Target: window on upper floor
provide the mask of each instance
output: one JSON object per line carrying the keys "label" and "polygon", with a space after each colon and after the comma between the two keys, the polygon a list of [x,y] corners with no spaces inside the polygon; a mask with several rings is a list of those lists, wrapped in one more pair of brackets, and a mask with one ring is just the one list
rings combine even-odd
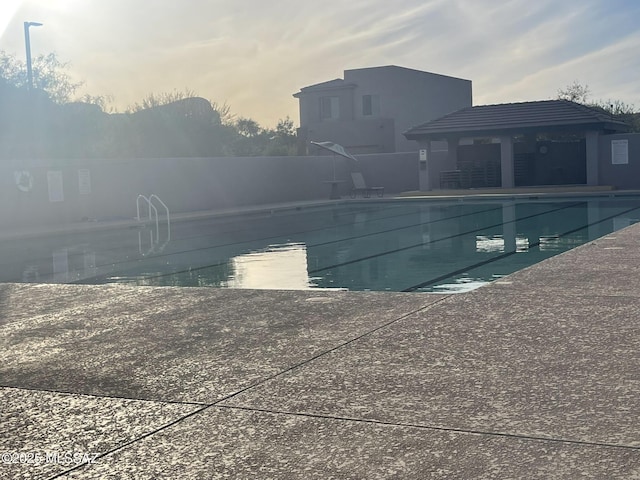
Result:
{"label": "window on upper floor", "polygon": [[320,97],[320,116],[321,120],[338,119],[340,114],[339,109],[339,97],[335,96],[328,97]]}
{"label": "window on upper floor", "polygon": [[380,100],[379,95],[363,95],[362,100],[362,116],[375,116],[379,115],[380,111]]}

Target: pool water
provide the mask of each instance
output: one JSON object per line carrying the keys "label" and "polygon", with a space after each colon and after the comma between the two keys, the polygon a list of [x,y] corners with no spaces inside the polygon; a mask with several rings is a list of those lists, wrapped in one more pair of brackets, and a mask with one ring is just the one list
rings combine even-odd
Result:
{"label": "pool water", "polygon": [[185,222],[172,222],[170,233],[164,224],[113,230],[0,243],[1,282],[82,283],[91,284],[120,283],[136,285],[217,287],[228,288],[329,289],[455,293],[469,290],[636,222],[640,219],[640,197],[594,197],[556,200],[462,201],[384,201],[350,202],[334,205]]}

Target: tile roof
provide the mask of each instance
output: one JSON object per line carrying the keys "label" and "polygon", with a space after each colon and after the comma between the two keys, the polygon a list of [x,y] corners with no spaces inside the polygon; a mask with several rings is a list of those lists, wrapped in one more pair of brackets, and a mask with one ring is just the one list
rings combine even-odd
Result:
{"label": "tile roof", "polygon": [[435,120],[411,128],[403,133],[407,139],[414,140],[425,136],[436,137],[449,134],[477,134],[518,133],[537,132],[549,130],[584,130],[589,129],[623,131],[629,129],[625,123],[615,120],[612,116],[597,109],[566,100],[549,100],[543,101],[475,106],[462,109]]}
{"label": "tile roof", "polygon": [[327,81],[305,87],[301,88],[300,92],[293,95],[294,97],[298,98],[301,94],[316,90],[325,90],[345,88],[349,87],[352,88],[356,86],[354,83],[348,82],[342,79],[336,79]]}

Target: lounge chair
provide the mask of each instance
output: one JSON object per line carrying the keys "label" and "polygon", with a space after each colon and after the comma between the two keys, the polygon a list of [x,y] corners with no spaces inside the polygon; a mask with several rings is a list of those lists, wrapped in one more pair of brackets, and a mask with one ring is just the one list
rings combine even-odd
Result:
{"label": "lounge chair", "polygon": [[383,197],[384,193],[384,187],[380,186],[368,187],[365,182],[363,175],[359,172],[352,172],[351,176],[353,184],[353,188],[351,191],[351,198],[356,198],[358,192],[361,192],[364,198],[368,198],[371,196],[371,192],[376,192],[378,197]]}

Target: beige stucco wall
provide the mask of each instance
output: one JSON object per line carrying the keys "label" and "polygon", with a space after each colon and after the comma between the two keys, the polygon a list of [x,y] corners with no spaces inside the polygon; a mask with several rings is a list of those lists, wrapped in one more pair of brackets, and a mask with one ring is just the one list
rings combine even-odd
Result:
{"label": "beige stucco wall", "polygon": [[[440,117],[452,112],[472,105],[472,81],[395,66],[386,66],[349,70],[344,71],[344,83],[339,87],[334,83],[314,87],[298,94],[300,113],[300,134],[308,141],[332,141],[347,147],[354,152],[367,152],[375,148],[382,152],[417,152],[417,142],[405,139],[403,133],[411,127]],[[340,119],[320,119],[320,97],[337,96],[340,100]],[[376,95],[379,99],[379,110],[375,115],[364,116],[362,112],[362,95]]]}
{"label": "beige stucco wall", "polygon": [[[20,227],[71,223],[89,219],[122,219],[136,217],[136,195],[158,194],[174,213],[320,199],[328,199],[330,186],[322,181],[332,179],[332,156],[302,157],[237,157],[213,158],[111,159],[72,159],[7,161],[0,165],[0,225],[5,229]],[[370,185],[384,185],[389,193],[417,189],[417,160],[413,154],[360,155],[358,165],[350,165],[345,161],[337,160],[337,178],[346,180],[341,186],[341,194],[347,195],[351,185],[348,181],[350,168],[361,171]],[[24,182],[21,190],[16,183],[16,173],[29,172],[30,188],[26,188],[29,182]],[[56,191],[56,182],[62,179],[62,191]]]}
{"label": "beige stucco wall", "polygon": [[[615,135],[603,135],[599,137],[599,183],[602,185],[611,185],[621,189],[640,189],[640,134],[617,134]],[[627,140],[628,144],[628,164],[612,164],[612,140]]]}

